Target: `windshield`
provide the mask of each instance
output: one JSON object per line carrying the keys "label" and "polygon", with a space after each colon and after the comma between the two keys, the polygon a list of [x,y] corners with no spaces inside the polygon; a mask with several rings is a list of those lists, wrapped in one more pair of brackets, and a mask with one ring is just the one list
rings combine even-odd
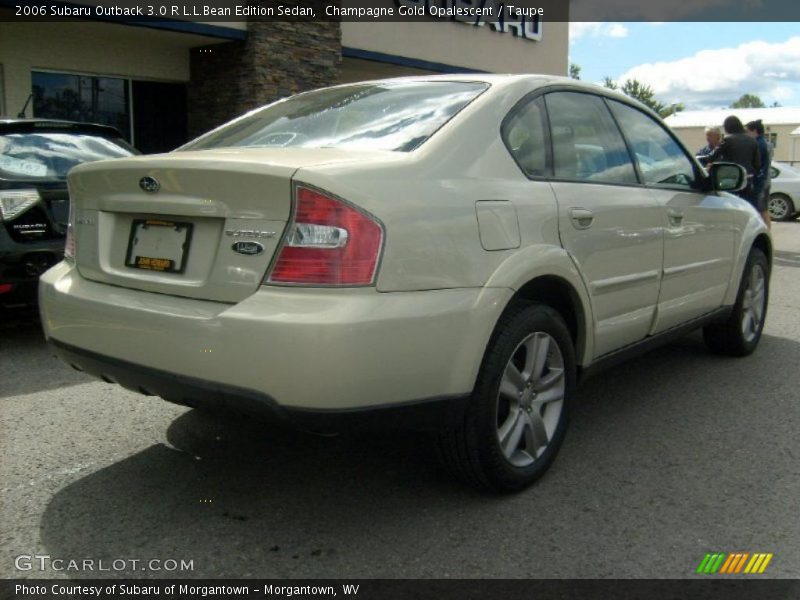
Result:
{"label": "windshield", "polygon": [[0,135],[0,176],[8,178],[40,179],[64,179],[71,168],[79,164],[98,160],[129,156],[136,152],[123,141],[90,134],[37,132],[35,133],[16,133]]}
{"label": "windshield", "polygon": [[179,150],[200,150],[230,147],[301,147],[314,148],[333,147],[363,150],[413,151],[488,87],[485,83],[469,82],[421,82],[417,81],[351,85],[304,93],[270,105],[234,121],[184,146]]}

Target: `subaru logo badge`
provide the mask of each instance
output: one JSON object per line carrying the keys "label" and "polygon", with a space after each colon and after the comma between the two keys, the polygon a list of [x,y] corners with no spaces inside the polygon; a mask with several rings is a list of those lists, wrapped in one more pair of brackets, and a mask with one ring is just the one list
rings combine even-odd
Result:
{"label": "subaru logo badge", "polygon": [[232,244],[232,250],[237,253],[250,256],[260,255],[264,250],[264,246],[258,242],[248,241],[240,241]]}
{"label": "subaru logo badge", "polygon": [[144,192],[151,193],[155,193],[159,191],[160,187],[160,183],[154,178],[149,176],[145,176],[139,180],[139,186]]}

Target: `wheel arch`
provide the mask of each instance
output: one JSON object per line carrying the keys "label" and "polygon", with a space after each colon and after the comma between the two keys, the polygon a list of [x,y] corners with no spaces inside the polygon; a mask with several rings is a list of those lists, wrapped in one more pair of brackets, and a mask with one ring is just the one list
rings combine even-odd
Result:
{"label": "wheel arch", "polygon": [[754,240],[752,244],[751,248],[757,248],[763,252],[767,258],[769,264],[771,269],[772,264],[773,252],[772,243],[769,237],[766,233],[760,233]]}
{"label": "wheel arch", "polygon": [[515,254],[500,266],[487,283],[487,287],[505,287],[513,290],[513,294],[499,313],[492,331],[496,329],[497,323],[504,312],[516,301],[523,300],[538,302],[548,305],[562,315],[570,331],[575,347],[576,364],[583,367],[590,362],[593,351],[593,317],[591,303],[582,278],[574,263],[564,249],[556,246],[535,245]]}
{"label": "wheel arch", "polygon": [[735,304],[748,256],[753,248],[758,248],[766,255],[768,264],[772,269],[773,245],[769,231],[761,218],[754,215],[745,228],[741,239],[737,246],[737,254],[734,259],[734,264],[728,289],[723,305],[731,307]]}
{"label": "wheel arch", "polygon": [[547,305],[557,311],[563,318],[570,332],[576,351],[576,356],[582,356],[581,349],[586,345],[586,316],[578,294],[568,282],[562,278],[554,275],[540,275],[523,285],[512,297],[510,303],[521,300],[536,302]]}

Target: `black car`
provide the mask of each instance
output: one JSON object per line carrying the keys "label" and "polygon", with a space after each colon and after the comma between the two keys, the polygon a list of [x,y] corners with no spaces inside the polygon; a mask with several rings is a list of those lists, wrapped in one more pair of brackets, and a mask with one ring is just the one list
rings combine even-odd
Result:
{"label": "black car", "polygon": [[67,172],[74,166],[86,162],[127,156],[138,153],[123,138],[119,131],[110,126],[65,121],[38,119],[0,119],[0,309],[35,304],[38,276],[63,257],[69,212],[69,200],[66,181]]}

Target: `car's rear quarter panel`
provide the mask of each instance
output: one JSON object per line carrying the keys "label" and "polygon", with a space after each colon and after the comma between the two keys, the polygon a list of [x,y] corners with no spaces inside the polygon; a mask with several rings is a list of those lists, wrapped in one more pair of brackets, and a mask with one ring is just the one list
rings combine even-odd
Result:
{"label": "car's rear quarter panel", "polygon": [[[500,265],[521,248],[537,243],[559,245],[556,202],[548,182],[532,182],[524,176],[506,149],[500,137],[500,126],[504,117],[529,87],[514,85],[488,91],[458,115],[420,148],[399,161],[304,167],[295,174],[295,180],[327,190],[362,207],[379,218],[386,228],[386,240],[377,285],[379,291],[402,291],[484,286]],[[511,201],[516,209],[520,238],[519,248],[488,251],[481,245],[476,208],[477,201]]]}

